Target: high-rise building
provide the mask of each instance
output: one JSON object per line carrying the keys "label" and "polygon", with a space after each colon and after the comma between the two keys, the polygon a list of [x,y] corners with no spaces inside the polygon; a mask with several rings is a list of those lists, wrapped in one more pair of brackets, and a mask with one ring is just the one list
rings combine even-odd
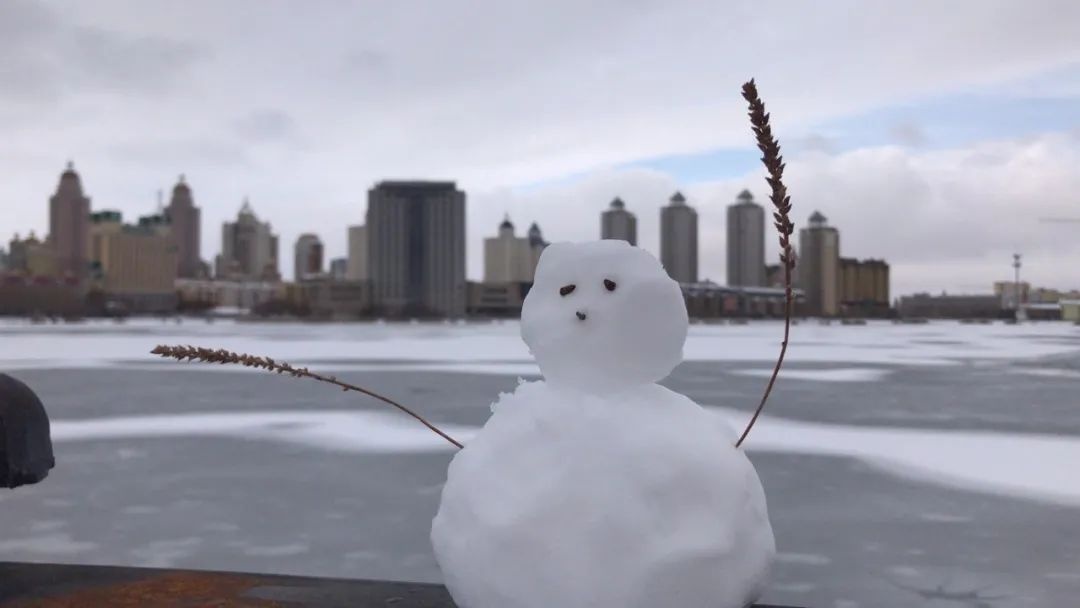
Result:
{"label": "high-rise building", "polygon": [[698,231],[697,212],[686,203],[686,199],[679,191],[670,198],[669,204],[661,209],[661,263],[671,277],[681,283],[696,283],[698,279]]}
{"label": "high-rise building", "polygon": [[369,279],[368,250],[367,231],[364,225],[348,227],[348,249],[347,280],[352,281],[362,281]]}
{"label": "high-rise building", "polygon": [[535,270],[539,262],[540,257],[543,251],[549,244],[544,238],[541,230],[537,223],[533,222],[530,226],[528,234],[531,255],[532,257],[531,262],[532,274],[535,275]]}
{"label": "high-rise building", "polygon": [[294,280],[303,281],[319,277],[323,272],[323,244],[317,235],[309,233],[304,233],[297,239],[294,250]]}
{"label": "high-rise building", "polygon": [[216,276],[221,279],[248,281],[276,281],[281,279],[278,271],[277,236],[273,234],[270,223],[259,221],[246,198],[237,216],[237,222],[224,222],[222,232],[222,252],[217,259]]}
{"label": "high-rise building", "polygon": [[48,240],[55,254],[58,273],[80,279],[86,276],[88,268],[88,262],[86,258],[90,209],[90,199],[84,194],[79,176],[73,168],[73,163],[69,162],[65,170],[61,175],[56,192],[50,199],[50,223]]}
{"label": "high-rise building", "polygon": [[203,266],[200,255],[201,239],[201,210],[194,205],[192,192],[183,175],[180,175],[177,183],[173,189],[169,204],[165,210],[173,237],[176,244],[178,265],[177,274],[179,278],[195,278],[202,274]]}
{"label": "high-rise building", "polygon": [[727,285],[732,286],[761,287],[766,285],[765,244],[765,209],[754,202],[752,194],[747,190],[743,190],[738,196],[736,202],[727,208]]}
{"label": "high-rise building", "polygon": [[852,258],[840,258],[840,301],[842,310],[845,315],[862,316],[883,316],[888,313],[890,306],[889,279],[889,265],[883,260],[867,259],[862,261]]}
{"label": "high-rise building", "polygon": [[839,258],[840,246],[838,229],[828,226],[827,219],[820,212],[816,211],[809,217],[809,226],[800,230],[799,254],[796,266],[796,284],[805,292],[805,305],[803,309],[807,314],[817,316],[836,316],[840,311],[840,269]]}
{"label": "high-rise building", "polygon": [[382,181],[369,190],[367,217],[369,275],[373,288],[373,306],[377,314],[394,317],[409,316],[440,316],[459,317],[464,315],[466,300],[465,259],[465,217],[466,195],[451,182],[407,181]]}
{"label": "high-rise building", "polygon": [[625,203],[617,196],[610,204],[608,209],[601,213],[601,239],[625,240],[632,245],[637,245],[636,216],[625,208]]}
{"label": "high-rise building", "polygon": [[58,270],[56,252],[49,244],[38,239],[32,231],[27,238],[22,239],[16,234],[10,242],[7,265],[7,271],[30,277],[56,277]]}
{"label": "high-rise building", "polygon": [[540,253],[547,244],[544,240],[537,224],[532,223],[527,237],[516,237],[513,222],[508,217],[500,224],[497,237],[485,239],[484,260],[485,264],[484,283],[532,283]]}
{"label": "high-rise building", "polygon": [[178,248],[170,232],[165,217],[159,214],[141,217],[137,225],[124,225],[119,211],[102,211],[91,215],[91,264],[96,278],[111,301],[122,303],[129,311],[169,311],[176,305],[175,284],[178,266]]}
{"label": "high-rise building", "polygon": [[348,259],[343,257],[341,258],[335,258],[330,261],[329,269],[330,279],[336,282],[346,281],[348,272]]}

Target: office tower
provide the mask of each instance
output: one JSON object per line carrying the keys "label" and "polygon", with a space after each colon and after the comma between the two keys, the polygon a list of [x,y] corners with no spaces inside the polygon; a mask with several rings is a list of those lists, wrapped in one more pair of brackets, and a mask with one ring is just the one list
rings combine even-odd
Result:
{"label": "office tower", "polygon": [[543,240],[539,227],[533,222],[527,237],[519,237],[515,236],[514,226],[507,217],[499,226],[498,236],[485,239],[485,264],[484,283],[532,283],[540,251],[547,245]]}
{"label": "office tower", "polygon": [[202,274],[202,263],[200,254],[201,242],[201,210],[194,205],[192,192],[183,175],[180,175],[177,183],[173,189],[169,204],[166,208],[165,212],[177,249],[178,268],[177,273],[178,278],[196,278]]}
{"label": "office tower", "polygon": [[368,250],[367,231],[364,225],[348,227],[348,248],[347,279],[351,281],[360,281],[369,279]]}
{"label": "office tower", "polygon": [[809,217],[809,226],[800,230],[799,254],[797,266],[797,284],[804,292],[806,300],[804,310],[808,315],[823,316],[834,316],[838,314],[840,301],[839,234],[837,229],[827,225],[827,219],[820,212],[816,211]]}
{"label": "office tower", "polygon": [[530,282],[532,282],[541,255],[543,251],[549,244],[544,238],[540,228],[535,221],[530,226],[528,233],[531,260],[530,261]]}
{"label": "office tower", "polygon": [[637,245],[636,216],[625,208],[625,203],[617,196],[610,204],[608,209],[601,213],[601,239],[625,240],[632,245]]}
{"label": "office tower", "polygon": [[297,239],[294,250],[294,280],[302,281],[318,277],[323,273],[323,244],[316,234],[304,233]]}
{"label": "office tower", "polygon": [[698,279],[698,231],[697,212],[686,203],[686,199],[679,191],[670,198],[669,204],[661,209],[661,263],[672,278],[681,283],[696,283]]}
{"label": "office tower", "polygon": [[727,285],[732,286],[761,287],[766,285],[765,250],[765,211],[763,207],[755,203],[749,190],[743,190],[738,196],[736,202],[727,208]]}
{"label": "office tower", "polygon": [[378,314],[394,317],[450,316],[459,317],[464,316],[466,300],[465,259],[465,217],[466,195],[452,182],[406,181],[382,181],[370,190],[367,214],[369,276],[373,287],[373,306]]}
{"label": "office tower", "polygon": [[335,258],[330,261],[329,272],[331,280],[339,282],[347,280],[348,274],[348,259],[343,257],[341,258]]}
{"label": "office tower", "polygon": [[9,243],[7,266],[7,271],[30,277],[56,277],[58,270],[58,264],[54,248],[37,238],[32,230],[27,238],[21,240],[17,233]]}
{"label": "office tower", "polygon": [[861,312],[865,314],[879,314],[888,311],[890,304],[889,281],[889,265],[883,260],[868,259],[860,261],[852,258],[839,258],[840,290],[839,296],[841,304],[852,312]]}
{"label": "office tower", "polygon": [[56,192],[50,199],[50,223],[48,240],[55,254],[58,274],[81,279],[85,277],[88,269],[87,248],[90,207],[90,199],[84,195],[80,178],[73,168],[73,163],[69,162],[61,176]]}
{"label": "office tower", "polygon": [[277,261],[277,236],[273,234],[269,223],[259,221],[247,199],[245,199],[235,222],[224,222],[222,230],[222,252],[217,259],[216,276],[221,279],[248,281],[279,280]]}
{"label": "office tower", "polygon": [[124,225],[119,211],[102,211],[90,215],[91,260],[95,275],[106,293],[124,302],[130,310],[166,310],[175,297],[174,287],[178,266],[178,248],[162,215],[143,216],[137,225]]}

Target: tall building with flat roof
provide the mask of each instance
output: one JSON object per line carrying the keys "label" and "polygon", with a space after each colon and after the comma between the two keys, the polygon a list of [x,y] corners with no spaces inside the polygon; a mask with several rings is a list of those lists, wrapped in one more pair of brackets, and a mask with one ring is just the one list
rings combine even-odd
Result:
{"label": "tall building with flat roof", "polygon": [[176,300],[175,283],[177,276],[177,246],[162,215],[143,216],[136,225],[123,224],[120,211],[101,211],[91,215],[91,265],[94,271],[94,278],[110,300],[121,303],[130,311],[168,311],[174,309]]}
{"label": "tall building with flat roof", "polygon": [[346,278],[351,281],[360,281],[367,280],[369,276],[367,228],[363,225],[348,227],[347,239],[348,243],[348,248]]}
{"label": "tall building with flat roof", "polygon": [[637,229],[636,216],[626,209],[624,201],[617,197],[611,201],[608,209],[601,213],[601,239],[623,240],[633,245],[637,245]]}
{"label": "tall building with flat roof", "polygon": [[294,250],[294,281],[302,281],[317,278],[323,274],[323,244],[316,234],[306,233],[299,236],[296,242]]}
{"label": "tall building with flat roof", "polygon": [[201,245],[201,211],[194,203],[192,191],[181,173],[177,183],[173,188],[169,204],[164,213],[168,219],[171,232],[177,248],[177,276],[181,278],[196,278],[202,274],[203,268],[200,251]]}
{"label": "tall building with flat roof", "polygon": [[763,207],[754,202],[752,194],[748,190],[744,190],[738,195],[736,203],[727,207],[727,285],[732,286],[761,287],[766,285],[765,242],[765,211]]}
{"label": "tall building with flat roof", "polygon": [[839,233],[836,228],[828,226],[826,217],[816,210],[810,217],[808,227],[800,229],[799,254],[796,266],[797,285],[805,292],[806,303],[803,309],[807,314],[815,316],[836,316],[840,311],[840,290],[841,286]]}
{"label": "tall building with flat roof", "polygon": [[883,260],[869,259],[860,261],[856,259],[839,257],[840,290],[839,295],[842,312],[846,315],[855,316],[882,316],[888,313],[891,304],[889,286],[889,264]]}
{"label": "tall building with flat roof", "polygon": [[54,251],[58,274],[82,279],[87,275],[88,267],[87,253],[89,233],[90,199],[84,194],[80,177],[75,171],[72,162],[68,162],[66,169],[61,175],[56,191],[50,199],[49,228],[48,242]]}
{"label": "tall building with flat roof", "polygon": [[393,317],[423,317],[427,316],[464,317],[467,297],[465,271],[465,217],[466,195],[452,182],[418,181],[382,181],[369,190],[367,216],[368,257],[369,275],[373,289],[373,306],[377,314]]}
{"label": "tall building with flat roof", "polygon": [[661,209],[661,232],[660,236],[661,246],[661,263],[671,278],[681,283],[696,283],[698,279],[698,221],[697,212],[687,204],[686,199],[680,192],[676,192],[669,200],[669,204]]}

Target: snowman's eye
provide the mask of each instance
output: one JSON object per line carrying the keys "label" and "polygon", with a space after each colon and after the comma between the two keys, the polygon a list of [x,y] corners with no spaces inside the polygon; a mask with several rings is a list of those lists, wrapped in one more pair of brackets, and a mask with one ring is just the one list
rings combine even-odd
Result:
{"label": "snowman's eye", "polygon": [[605,279],[603,283],[605,287],[608,291],[614,291],[616,288],[616,283],[613,281],[609,279]]}
{"label": "snowman's eye", "polygon": [[559,291],[560,296],[566,296],[572,293],[576,289],[576,285],[571,284],[561,287]]}

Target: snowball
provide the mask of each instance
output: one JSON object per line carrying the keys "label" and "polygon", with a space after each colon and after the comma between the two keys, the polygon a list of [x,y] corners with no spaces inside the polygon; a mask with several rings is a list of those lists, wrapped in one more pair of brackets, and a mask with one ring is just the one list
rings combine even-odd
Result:
{"label": "snowball", "polygon": [[604,240],[584,243],[559,243],[548,246],[541,255],[533,285],[524,302],[521,321],[522,335],[547,380],[563,385],[602,390],[633,384],[653,383],[667,376],[680,361],[688,329],[687,311],[679,284],[668,276],[654,256],[623,241]]}
{"label": "snowball", "polygon": [[[486,426],[453,458],[430,537],[450,594],[461,608],[652,608],[671,605],[683,608],[742,608],[757,599],[763,589],[776,550],[760,479],[744,453],[734,447],[735,432],[686,397],[654,384],[632,386],[604,394],[542,382],[524,383],[512,394],[502,396]],[[659,280],[631,272],[632,265],[580,267],[572,277],[582,285],[609,270],[631,286],[638,280],[648,293]],[[580,301],[621,320],[632,318],[630,297],[597,305],[603,295],[586,291]],[[671,354],[655,359],[625,349],[607,353],[613,360],[625,355],[635,360],[635,370],[650,369],[654,376],[670,365]],[[564,331],[562,337],[538,342],[543,357],[549,344],[587,345],[571,352],[596,352],[586,339],[577,340]],[[552,276],[561,253],[551,257],[541,289],[549,289],[567,275]],[[542,304],[544,317],[560,322],[550,311],[561,301],[534,300]],[[603,320],[595,331],[624,344]],[[595,261],[611,261],[604,249],[585,249]],[[652,334],[648,328],[630,326],[625,333]],[[617,368],[608,364],[603,373],[617,376]]]}

